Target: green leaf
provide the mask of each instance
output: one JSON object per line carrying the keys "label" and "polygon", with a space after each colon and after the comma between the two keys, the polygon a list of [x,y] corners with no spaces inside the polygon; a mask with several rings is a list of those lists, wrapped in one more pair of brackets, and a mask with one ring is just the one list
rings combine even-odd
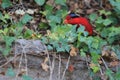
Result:
{"label": "green leaf", "polygon": [[95,53],[91,53],[93,63],[98,63],[98,59],[100,58],[100,55]]}
{"label": "green leaf", "polygon": [[88,36],[88,32],[86,31],[83,32],[84,36]]}
{"label": "green leaf", "polygon": [[22,22],[23,21],[20,21],[16,23],[16,26],[19,27],[23,27],[24,26]]}
{"label": "green leaf", "polygon": [[104,20],[103,24],[106,26],[110,25],[112,22],[110,19],[105,19],[107,20]]}
{"label": "green leaf", "polygon": [[67,0],[55,0],[55,2],[56,4],[65,5],[66,1]]}
{"label": "green leaf", "polygon": [[114,45],[113,47],[112,45],[112,49],[117,55],[117,57],[120,61],[120,45]]}
{"label": "green leaf", "polygon": [[4,35],[4,39],[6,43],[6,46],[11,46],[13,41],[15,40],[15,37],[5,36]]}
{"label": "green leaf", "polygon": [[119,67],[115,75],[115,80],[120,80],[120,69]]}
{"label": "green leaf", "polygon": [[21,21],[24,25],[25,24],[30,21],[33,17],[28,14],[26,14],[22,17]]}
{"label": "green leaf", "polygon": [[97,15],[98,14],[94,13],[89,16],[89,17],[91,21],[95,21],[96,17],[97,19]]}
{"label": "green leaf", "polygon": [[57,47],[56,50],[57,48],[57,52],[65,52],[65,49],[62,47]]}
{"label": "green leaf", "polygon": [[120,2],[120,0],[116,0],[116,2]]}
{"label": "green leaf", "polygon": [[86,28],[82,25],[81,24],[77,31],[78,33],[81,32],[83,33],[85,29]]}
{"label": "green leaf", "polygon": [[23,80],[33,80],[30,76],[24,75],[22,76]]}
{"label": "green leaf", "polygon": [[12,68],[8,68],[6,74],[7,76],[14,77],[15,75],[15,73]]}
{"label": "green leaf", "polygon": [[11,50],[11,48],[9,47],[5,47],[7,48],[1,49],[1,53],[2,52],[4,56],[7,56]]}
{"label": "green leaf", "polygon": [[49,19],[51,22],[60,23],[61,22],[61,18],[57,16],[51,15],[50,17],[49,15]]}
{"label": "green leaf", "polygon": [[95,73],[99,71],[100,69],[101,68],[97,66],[93,66],[95,67],[92,67],[93,72]]}
{"label": "green leaf", "polygon": [[99,45],[99,40],[98,39],[94,39],[94,40],[91,46],[96,49],[98,49]]}
{"label": "green leaf", "polygon": [[64,46],[66,51],[69,52],[70,50],[70,45],[66,44],[68,45]]}
{"label": "green leaf", "polygon": [[45,0],[34,0],[38,5],[42,6],[45,2]]}
{"label": "green leaf", "polygon": [[109,33],[110,33],[110,30],[106,28],[104,28],[101,32],[101,36],[105,38],[107,38]]}
{"label": "green leaf", "polygon": [[40,22],[38,27],[40,28],[38,29],[47,29],[48,28],[48,24],[43,22]]}
{"label": "green leaf", "polygon": [[0,18],[4,16],[2,14],[0,10]]}
{"label": "green leaf", "polygon": [[53,47],[50,45],[48,45],[47,48],[49,50],[53,50]]}
{"label": "green leaf", "polygon": [[1,7],[5,9],[6,8],[11,6],[12,4],[10,0],[2,0],[2,2]]}
{"label": "green leaf", "polygon": [[109,69],[106,70],[106,75],[109,76],[109,80],[115,80],[112,73],[114,73]]}
{"label": "green leaf", "polygon": [[4,18],[6,19],[10,19],[10,18],[9,14],[5,14]]}
{"label": "green leaf", "polygon": [[80,54],[82,57],[86,57],[86,54],[83,50],[82,48],[80,51]]}
{"label": "green leaf", "polygon": [[101,18],[103,17],[98,17],[96,21],[94,22],[101,24],[99,23],[103,23],[105,21]]}
{"label": "green leaf", "polygon": [[26,38],[30,38],[32,36],[33,32],[32,30],[28,29],[27,29],[24,34],[25,39]]}
{"label": "green leaf", "polygon": [[41,39],[41,40],[44,44],[48,44],[48,40],[46,36],[45,38],[44,35]]}
{"label": "green leaf", "polygon": [[111,15],[112,13],[109,11],[101,10],[99,11],[101,16],[101,14],[103,14],[107,15]]}

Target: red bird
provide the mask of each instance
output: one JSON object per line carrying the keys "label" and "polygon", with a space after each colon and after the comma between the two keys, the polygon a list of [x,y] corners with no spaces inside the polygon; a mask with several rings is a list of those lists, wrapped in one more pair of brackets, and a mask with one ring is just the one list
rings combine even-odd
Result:
{"label": "red bird", "polygon": [[84,26],[86,31],[88,31],[89,35],[92,35],[93,33],[93,28],[91,24],[90,23],[87,18],[78,16],[76,14],[72,13],[70,14],[68,14],[65,19],[64,22],[65,24],[69,24],[76,25],[77,24],[79,28],[79,26],[80,24]]}

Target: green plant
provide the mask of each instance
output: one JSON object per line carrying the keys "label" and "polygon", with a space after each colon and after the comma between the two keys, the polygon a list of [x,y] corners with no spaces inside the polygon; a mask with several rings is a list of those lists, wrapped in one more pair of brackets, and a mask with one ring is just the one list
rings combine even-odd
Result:
{"label": "green plant", "polygon": [[77,36],[76,32],[76,28],[75,27],[77,26],[67,25],[60,25],[62,26],[58,25],[57,28],[56,26],[52,32],[48,32],[48,33],[47,37],[43,37],[42,40],[44,43],[48,45],[48,49],[53,49],[54,51],[54,49],[58,51],[56,52],[65,52],[65,51],[69,52],[71,43],[72,43],[76,40]]}
{"label": "green plant", "polygon": [[[14,41],[19,38],[24,38],[29,39],[34,38],[31,36],[35,36],[33,34],[37,35],[37,39],[39,38],[41,39],[43,43],[45,43],[49,51],[50,50],[54,50],[58,52],[70,52],[71,45],[76,47],[78,48],[81,55],[85,57],[87,53],[91,55],[91,62],[96,65],[91,67],[91,68],[95,74],[97,72],[100,70],[100,66],[98,62],[98,60],[100,57],[101,52],[101,48],[106,45],[110,45],[112,49],[117,55],[120,60],[120,47],[118,43],[120,39],[120,27],[118,23],[119,23],[120,15],[120,1],[118,0],[109,0],[109,1],[113,7],[113,9],[115,11],[98,10],[99,14],[95,13],[92,13],[89,17],[91,22],[94,22],[95,26],[96,26],[95,29],[99,35],[93,36],[89,36],[85,29],[82,25],[76,30],[76,25],[69,25],[63,24],[63,21],[65,17],[68,13],[67,9],[66,0],[54,0],[54,5],[49,5],[45,3],[45,0],[34,0],[38,5],[43,7],[43,10],[40,11],[40,13],[46,20],[46,22],[40,22],[39,24],[39,28],[42,29],[47,29],[49,25],[50,26],[50,30],[48,30],[46,35],[42,36],[36,32],[32,31],[34,30],[26,29],[25,32],[22,32],[24,28],[23,26],[25,25],[33,19],[33,18],[31,15],[27,14],[23,15],[21,19],[18,22],[14,23],[11,20],[9,25],[7,20],[10,20],[10,16],[6,13],[2,14],[4,13],[0,12],[0,25],[1,25],[5,28],[0,30],[0,40],[1,40],[5,42],[5,46],[2,48],[0,48],[0,50],[3,54],[3,55],[7,56],[11,50],[11,46]],[[111,79],[109,80],[114,80],[114,77],[115,77],[116,80],[119,78],[119,72],[118,72],[114,75],[116,76],[112,76],[113,72],[109,69],[106,70],[106,75]],[[1,5],[1,7],[5,9],[6,8],[10,7],[12,4],[10,0],[1,0],[3,1]],[[14,73],[11,73],[12,69],[10,69],[12,68],[8,69],[7,74],[13,76]],[[25,80],[33,80],[28,76],[24,75],[23,78]],[[56,5],[62,6],[61,7],[61,9],[56,9]],[[102,16],[104,15],[105,17]],[[117,46],[116,44],[117,41]]]}
{"label": "green plant", "polygon": [[10,0],[2,0],[2,2],[1,7],[5,9],[6,8],[12,6],[12,4]]}

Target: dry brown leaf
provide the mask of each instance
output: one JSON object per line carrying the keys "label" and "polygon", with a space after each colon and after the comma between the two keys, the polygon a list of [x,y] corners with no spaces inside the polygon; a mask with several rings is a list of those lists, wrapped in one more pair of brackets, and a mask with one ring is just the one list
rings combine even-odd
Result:
{"label": "dry brown leaf", "polygon": [[2,4],[2,0],[0,0],[0,6]]}
{"label": "dry brown leaf", "polygon": [[94,9],[87,9],[86,13],[89,14],[93,13],[94,11]]}
{"label": "dry brown leaf", "polygon": [[48,71],[49,67],[46,63],[41,63],[42,69],[46,71]]}
{"label": "dry brown leaf", "polygon": [[92,63],[89,64],[90,68],[97,66],[96,64]]}
{"label": "dry brown leaf", "polygon": [[19,73],[18,75],[20,76],[24,75],[27,71],[26,69],[22,68]]}
{"label": "dry brown leaf", "polygon": [[48,61],[48,57],[46,57],[44,61],[44,63],[47,63]]}
{"label": "dry brown leaf", "polygon": [[112,61],[114,62],[110,62],[110,67],[114,67],[118,65],[119,65],[119,61]]}
{"label": "dry brown leaf", "polygon": [[91,0],[84,0],[86,6],[90,8],[91,6],[90,7]]}
{"label": "dry brown leaf", "polygon": [[100,60],[98,61],[100,65],[101,64],[104,63]]}
{"label": "dry brown leaf", "polygon": [[111,55],[112,59],[117,59],[117,56],[115,52],[111,51]]}
{"label": "dry brown leaf", "polygon": [[79,4],[77,3],[74,4],[75,9],[78,9],[79,8]]}
{"label": "dry brown leaf", "polygon": [[47,56],[44,60],[43,64],[42,62],[41,65],[43,70],[48,71],[49,67],[47,64],[48,60],[48,58]]}
{"label": "dry brown leaf", "polygon": [[47,30],[47,35],[50,36],[51,35],[51,31],[49,30]]}
{"label": "dry brown leaf", "polygon": [[73,72],[74,70],[74,66],[73,65],[69,65],[68,70],[68,71]]}
{"label": "dry brown leaf", "polygon": [[108,57],[109,55],[109,51],[107,50],[102,50],[102,56],[104,56]]}
{"label": "dry brown leaf", "polygon": [[3,70],[1,73],[0,71],[0,75],[5,75],[5,72]]}
{"label": "dry brown leaf", "polygon": [[104,46],[102,49],[102,56],[108,60],[112,60],[113,61],[118,60],[116,53],[111,49],[112,48],[108,46]]}
{"label": "dry brown leaf", "polygon": [[77,56],[78,49],[72,46],[71,45],[70,56]]}

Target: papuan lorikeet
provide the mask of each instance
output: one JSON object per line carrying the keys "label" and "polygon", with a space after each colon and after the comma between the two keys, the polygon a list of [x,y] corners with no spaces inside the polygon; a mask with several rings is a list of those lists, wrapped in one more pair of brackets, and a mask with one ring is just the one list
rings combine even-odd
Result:
{"label": "papuan lorikeet", "polygon": [[88,19],[84,17],[81,17],[75,14],[75,13],[71,13],[67,15],[64,21],[65,24],[69,24],[76,25],[79,27],[81,25],[82,25],[86,28],[85,29],[89,34],[90,35],[94,34],[93,33],[93,28]]}

